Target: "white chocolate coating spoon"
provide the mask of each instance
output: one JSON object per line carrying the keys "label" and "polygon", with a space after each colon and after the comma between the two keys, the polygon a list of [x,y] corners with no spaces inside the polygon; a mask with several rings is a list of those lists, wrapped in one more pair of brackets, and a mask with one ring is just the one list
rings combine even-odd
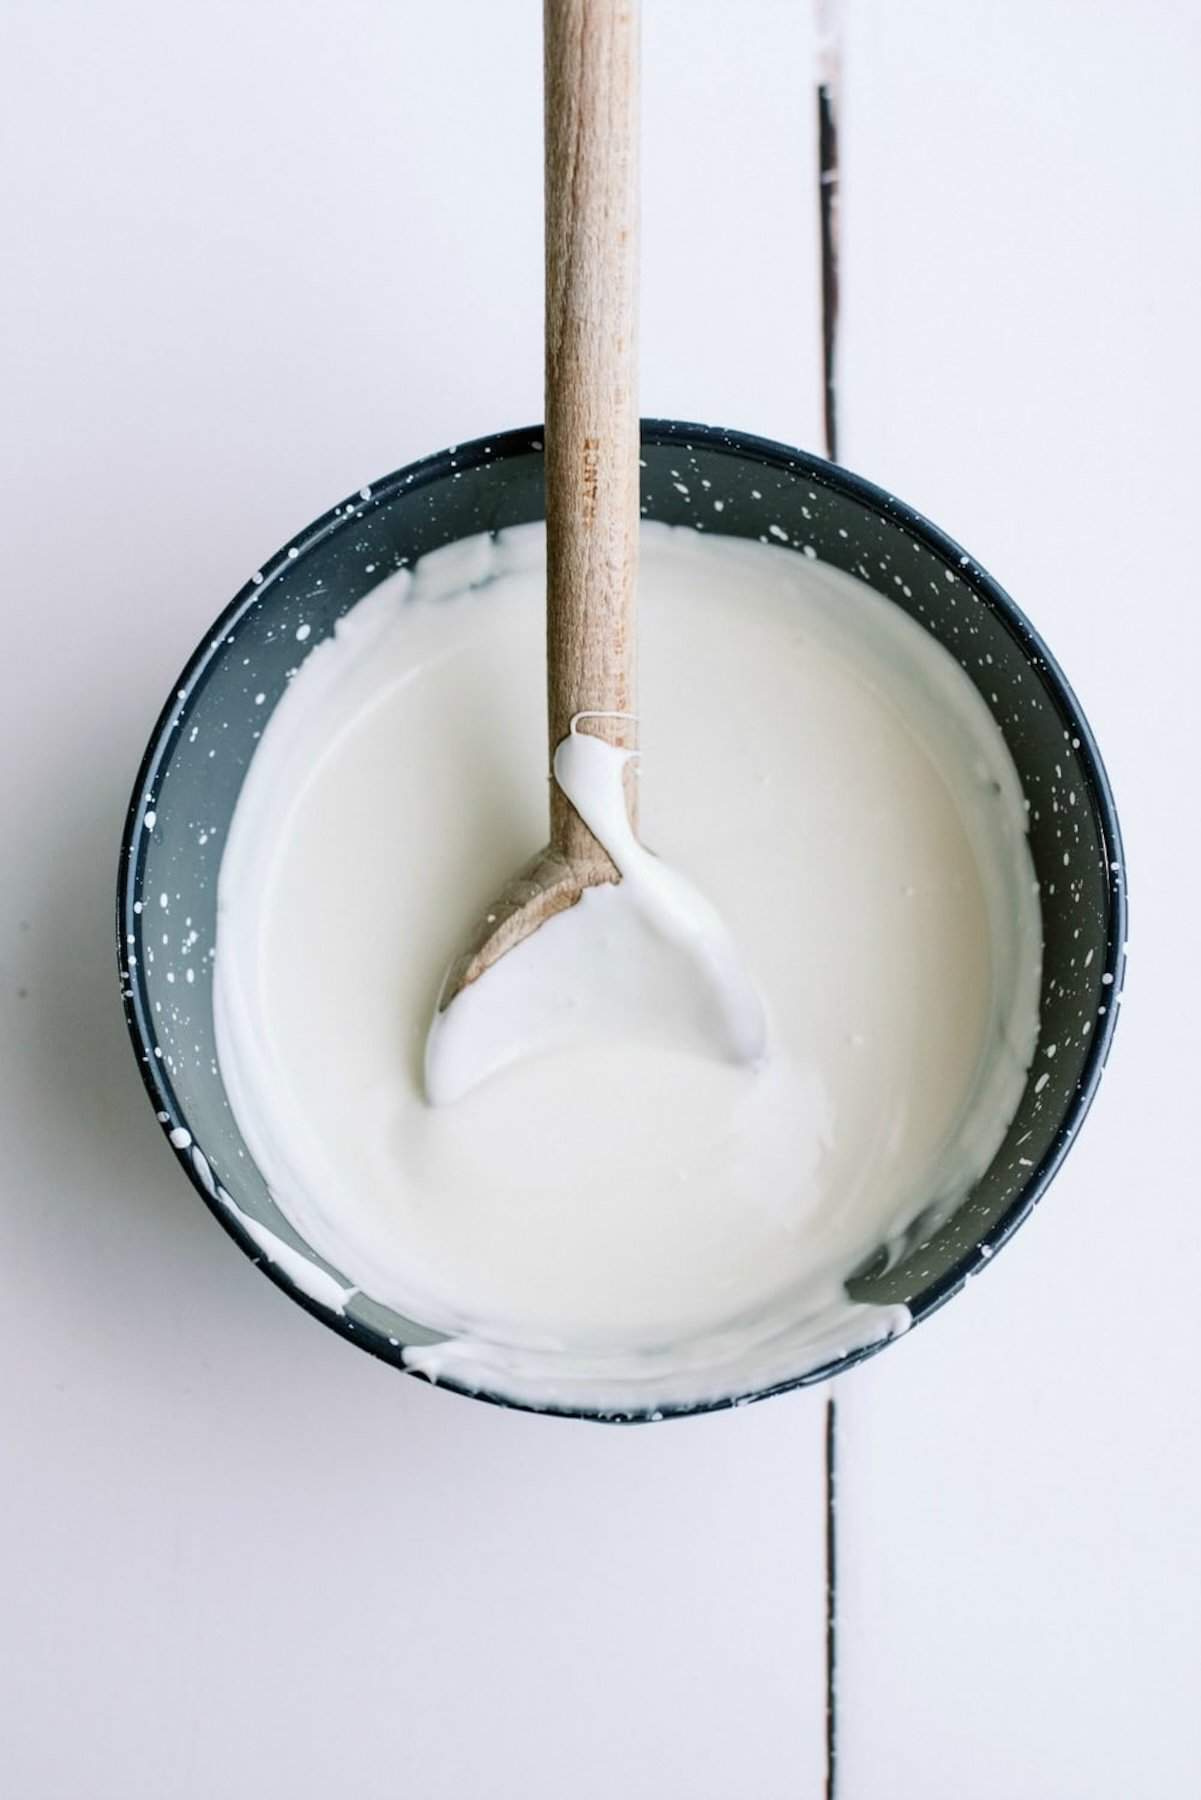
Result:
{"label": "white chocolate coating spoon", "polygon": [[[426,1093],[432,1103],[454,1100],[516,1057],[550,1051],[599,1026],[606,1011],[615,1030],[630,1003],[678,1014],[663,991],[663,961],[671,982],[700,984],[699,1005],[683,1007],[717,1052],[752,1061],[762,1055],[767,1037],[762,1007],[721,918],[684,878],[659,862],[637,842],[635,683],[640,434],[637,396],[638,0],[545,0],[545,303],[548,724],[552,769],[549,842],[488,906],[446,974],[426,1047]],[[589,891],[614,884],[638,916],[579,905]],[[577,972],[591,968],[592,980],[575,992]],[[570,938],[556,921],[573,908]]]}

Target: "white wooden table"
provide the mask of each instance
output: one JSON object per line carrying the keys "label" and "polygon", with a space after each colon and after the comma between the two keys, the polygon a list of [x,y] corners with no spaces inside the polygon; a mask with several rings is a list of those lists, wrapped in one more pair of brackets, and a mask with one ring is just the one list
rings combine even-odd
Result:
{"label": "white wooden table", "polygon": [[[236,0],[10,0],[0,12],[4,565],[0,908],[0,1392],[5,1532],[0,1612],[2,1789],[26,1800],[305,1800],[349,1789],[430,1800],[792,1800],[1169,1800],[1201,1790],[1201,1418],[1194,1367],[1201,1257],[1192,1128],[1197,1109],[1196,567],[1201,13],[1173,0],[1126,6],[1071,0],[849,0],[843,27],[841,457],[946,524],[1014,592],[1068,668],[1108,755],[1129,844],[1136,929],[1125,1019],[1094,1115],[1045,1205],[980,1283],[904,1342],[837,1384],[836,1769],[827,1749],[827,1394],[811,1391],[731,1414],[629,1433],[497,1412],[400,1380],[290,1307],[211,1224],[159,1138],[124,1041],[111,948],[110,901],[122,808],[151,718],[189,648],[251,568],[334,496],[440,445],[540,416],[540,14],[535,0]],[[645,0],[644,412],[728,423],[821,448],[814,27],[800,0]]]}

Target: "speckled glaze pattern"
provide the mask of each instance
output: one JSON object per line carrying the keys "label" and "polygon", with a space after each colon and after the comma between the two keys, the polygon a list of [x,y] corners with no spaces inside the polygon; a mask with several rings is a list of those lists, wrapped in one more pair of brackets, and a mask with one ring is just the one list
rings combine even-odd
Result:
{"label": "speckled glaze pattern", "polygon": [[[1118,824],[1105,771],[1083,714],[1049,652],[1013,602],[961,548],[895,498],[817,457],[733,431],[652,419],[643,423],[643,514],[666,523],[781,544],[858,576],[932,632],[964,667],[1005,734],[1025,792],[1045,930],[1040,1037],[1021,1104],[993,1165],[954,1217],[927,1239],[918,1220],[899,1258],[869,1261],[850,1285],[854,1299],[907,1304],[916,1323],[981,1269],[1040,1199],[1079,1129],[1099,1081],[1117,1018],[1125,962],[1125,877]],[[542,444],[538,427],[454,447],[353,494],[298,536],[251,577],[188,663],[156,725],[135,784],[121,848],[118,893],[118,958],[126,1017],[155,1114],[194,1183],[221,1223],[276,1282],[324,1323],[400,1368],[403,1346],[435,1335],[352,1290],[340,1312],[307,1296],[246,1230],[241,1213],[322,1268],[275,1207],[238,1131],[222,1085],[214,1043],[212,989],[218,868],[241,784],[266,720],[308,654],[377,582],[446,542],[535,520],[543,515]],[[817,1382],[869,1351],[802,1378]]]}

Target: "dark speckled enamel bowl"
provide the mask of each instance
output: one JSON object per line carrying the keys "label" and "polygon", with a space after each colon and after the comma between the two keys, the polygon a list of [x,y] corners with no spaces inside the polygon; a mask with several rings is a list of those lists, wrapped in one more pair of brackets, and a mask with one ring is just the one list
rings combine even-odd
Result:
{"label": "dark speckled enamel bowl", "polygon": [[[1030,806],[1030,844],[1040,882],[1045,938],[1039,1046],[1016,1117],[988,1172],[951,1220],[924,1240],[919,1225],[898,1261],[869,1263],[850,1285],[857,1300],[905,1303],[918,1321],[940,1306],[1009,1238],[1048,1187],[1083,1120],[1098,1084],[1116,1021],[1125,941],[1125,885],[1118,825],[1106,775],[1086,721],[1046,647],[1005,593],[954,542],[894,498],[832,465],[770,441],[693,425],[650,420],[644,424],[643,512],[654,520],[770,540],[858,575],[944,643],[964,667],[1005,734]],[[543,516],[541,436],[535,428],[458,447],[388,477],[332,509],[255,573],[189,661],[155,727],[134,788],[121,850],[118,902],[118,947],[127,1022],[152,1105],[191,1179],[220,1222],[276,1283],[327,1325],[400,1369],[404,1344],[430,1341],[431,1333],[357,1293],[339,1313],[313,1299],[298,1256],[323,1269],[275,1208],[231,1115],[215,1056],[211,982],[218,867],[232,813],[258,737],[296,668],[351,607],[390,573],[447,542]],[[222,1195],[293,1249],[269,1262]],[[815,1381],[859,1359],[859,1352],[826,1369],[802,1372],[784,1387]]]}

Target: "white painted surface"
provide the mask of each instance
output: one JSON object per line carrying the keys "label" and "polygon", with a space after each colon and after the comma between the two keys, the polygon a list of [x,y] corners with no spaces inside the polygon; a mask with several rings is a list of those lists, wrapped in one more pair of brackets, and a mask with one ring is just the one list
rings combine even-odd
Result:
{"label": "white painted surface", "polygon": [[[184,7],[65,1],[6,8],[0,26],[6,280],[0,293],[6,587],[2,714],[18,753],[0,765],[0,1036],[3,1480],[10,1552],[0,1632],[0,1716],[7,1786],[36,1800],[187,1800],[279,1790],[304,1799],[354,1777],[443,1796],[781,1796],[821,1792],[819,1407],[808,1397],[633,1436],[495,1414],[400,1382],[299,1315],[224,1241],[174,1167],[140,1094],[117,1009],[107,918],[119,817],[150,716],[192,642],[252,567],[334,496],[431,447],[540,413],[537,30],[534,0]],[[1193,1209],[1195,843],[1182,834],[1194,699],[1194,459],[1198,20],[1187,6],[957,5],[853,0],[847,74],[845,454],[960,534],[1043,625],[1093,716],[1114,773],[1133,867],[1135,936],[1126,1015],[1096,1113],[1042,1212],[973,1291],[843,1386],[842,1800],[1175,1800],[1197,1777],[1198,1433],[1190,1320],[1201,1267]],[[815,242],[805,9],[776,0],[650,0],[646,44],[645,410],[718,419],[817,444]]]}
{"label": "white painted surface", "polygon": [[[445,442],[540,416],[540,64],[534,0],[188,7],[67,1],[4,9],[0,58],[7,275],[0,295],[6,632],[0,701],[10,753],[0,766],[0,1135],[2,1139],[0,1396],[7,1565],[0,1631],[0,1722],[5,1790],[37,1800],[163,1800],[326,1795],[350,1781],[437,1800],[686,1795],[695,1800],[817,1792],[823,1758],[820,1400],[804,1395],[738,1414],[629,1434],[502,1414],[420,1388],[345,1346],[289,1305],[223,1238],[181,1176],[142,1097],[119,1014],[109,921],[117,837],[140,746],[184,655],[251,568],[335,496]],[[764,1],[740,8],[653,5],[647,45],[645,409],[730,420],[813,442],[817,407],[806,16]],[[779,286],[747,276],[768,253]]]}
{"label": "white painted surface", "polygon": [[1133,932],[1124,1016],[1093,1116],[1039,1213],[969,1293],[842,1385],[842,1800],[921,1796],[926,1800],[1176,1800],[1201,1782],[1197,1671],[1201,1666],[1201,1412],[1196,1399],[1196,1311],[1201,1272],[1193,1134],[1198,1070],[1196,692],[1198,662],[1196,428],[1201,392],[1195,318],[1200,272],[1201,15],[1165,0],[1138,10],[1066,3],[968,9],[949,0],[854,4],[847,55],[845,455],[955,532],[1028,610],[1064,664],[1095,726],[1115,784],[1131,868]]}

